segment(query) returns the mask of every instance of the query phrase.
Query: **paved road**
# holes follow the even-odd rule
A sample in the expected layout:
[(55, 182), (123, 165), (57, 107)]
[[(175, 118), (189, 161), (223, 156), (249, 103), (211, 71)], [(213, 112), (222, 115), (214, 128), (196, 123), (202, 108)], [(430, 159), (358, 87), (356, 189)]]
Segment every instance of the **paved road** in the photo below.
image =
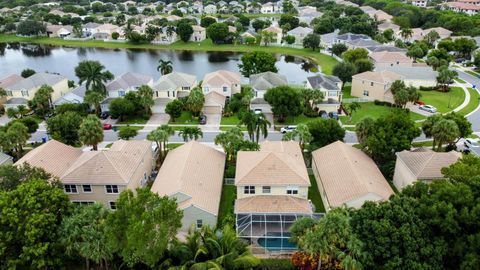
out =
[[(480, 79), (473, 76), (469, 74), (457, 69), (458, 75), (459, 78), (471, 84), (476, 86), (477, 90), (480, 86)], [(472, 127), (473, 131), (478, 132), (480, 132), (480, 110), (477, 110), (477, 111), (471, 114), (468, 118), (468, 120), (472, 123)]]

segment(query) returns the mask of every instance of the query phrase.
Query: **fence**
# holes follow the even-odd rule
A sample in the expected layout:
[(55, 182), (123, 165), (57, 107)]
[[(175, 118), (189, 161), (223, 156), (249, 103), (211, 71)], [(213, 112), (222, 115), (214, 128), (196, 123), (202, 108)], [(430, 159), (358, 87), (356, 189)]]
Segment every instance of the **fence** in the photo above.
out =
[(360, 103), (373, 102), (373, 100), (368, 98), (343, 98), (342, 101), (344, 103), (349, 103), (356, 102)]
[(234, 185), (235, 183), (235, 179), (233, 178), (224, 178), (224, 184), (227, 185)]

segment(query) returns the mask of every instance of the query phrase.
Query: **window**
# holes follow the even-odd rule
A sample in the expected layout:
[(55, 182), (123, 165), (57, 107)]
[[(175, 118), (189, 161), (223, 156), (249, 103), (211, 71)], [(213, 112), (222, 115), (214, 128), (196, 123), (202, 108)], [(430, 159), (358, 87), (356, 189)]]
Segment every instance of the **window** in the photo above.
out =
[(96, 203), (93, 201), (73, 201), (74, 204), (79, 205), (90, 205)]
[(369, 96), (369, 91), (365, 90), (363, 92), (363, 96)]
[(338, 95), (338, 92), (336, 91), (329, 91), (328, 94), (329, 97), (334, 97)]
[(203, 225), (203, 220), (199, 219), (200, 220), (196, 220), (196, 227), (197, 229), (201, 229)]
[(28, 91), (24, 90), (21, 91), (22, 95), (23, 96), (27, 96), (28, 98), (29, 94)]
[(13, 96), (13, 95), (12, 91), (6, 91), (7, 96)]
[(190, 87), (188, 86), (184, 86), (183, 85), (182, 90), (190, 90)]
[(109, 203), (110, 209), (115, 210), (116, 210), (116, 202), (110, 201)]
[(82, 185), (83, 192), (86, 193), (91, 193), (92, 191), (91, 185)]
[(77, 190), (77, 189), (76, 185), (70, 185), (66, 184), (68, 185), (64, 185), (64, 189), (66, 193), (78, 193)]
[(223, 92), (227, 92), (228, 91), (228, 87), (223, 87)]
[(207, 93), (209, 92), (209, 87), (204, 87), (204, 92)]
[(372, 86), (374, 86), (374, 83), (372, 82), (369, 84)]
[(106, 193), (115, 194), (119, 193), (118, 186), (116, 185), (106, 185)]
[(244, 189), (244, 194), (255, 194), (255, 186), (245, 186)]
[(298, 194), (298, 187), (290, 186), (292, 187), (287, 187), (287, 194), (291, 195), (295, 195)]
[(269, 186), (263, 186), (262, 189), (262, 193), (267, 194), (271, 193), (271, 187)]
[(121, 97), (125, 96), (125, 91), (121, 90), (119, 92), (118, 90), (118, 95)]

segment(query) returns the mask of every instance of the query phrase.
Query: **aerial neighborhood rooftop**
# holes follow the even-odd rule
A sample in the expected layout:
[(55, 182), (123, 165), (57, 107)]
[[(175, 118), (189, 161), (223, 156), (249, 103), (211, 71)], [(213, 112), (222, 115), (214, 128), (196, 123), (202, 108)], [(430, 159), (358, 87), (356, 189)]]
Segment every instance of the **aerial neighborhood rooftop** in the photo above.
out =
[(117, 268), (140, 269), (396, 269), (479, 269), (478, 212), (480, 205), (480, 48), (480, 0), (432, 1), (426, 0), (370, 2), (337, 0), (307, 2), (294, 0), (264, 1), (50, 1), (38, 0), (28, 6), (22, 1), (0, 1), (0, 198), (0, 264), (15, 269), (91, 269)]

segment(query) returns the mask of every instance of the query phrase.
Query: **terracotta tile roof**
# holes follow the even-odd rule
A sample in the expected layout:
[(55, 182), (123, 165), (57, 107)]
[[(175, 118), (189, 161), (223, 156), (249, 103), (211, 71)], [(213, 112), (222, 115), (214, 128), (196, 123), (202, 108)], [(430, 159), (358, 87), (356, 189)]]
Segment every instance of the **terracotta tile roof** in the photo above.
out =
[(390, 52), (385, 51), (381, 52), (375, 52), (370, 54), (370, 58), (372, 58), (376, 63), (389, 62), (396, 61), (404, 63), (413, 63), (413, 60), (404, 54), (397, 52)]
[(302, 154), (297, 142), (291, 141), (282, 141), (268, 142), (260, 143), (260, 151), (239, 151), (237, 157), (237, 164), (235, 180), (235, 185), (246, 185), (250, 184), (261, 185), (287, 185), (310, 186), (310, 182)]
[(395, 80), (399, 80), (403, 79), (402, 76), (390, 71), (384, 71), (369, 71), (357, 74), (351, 77), (358, 79), (371, 81), (379, 83), (386, 84), (394, 82)]
[(7, 88), (10, 86), (15, 84), (20, 81), (24, 79), (24, 78), (16, 74), (12, 74), (8, 76), (1, 79), (0, 80), (0, 88)]
[(237, 73), (225, 70), (220, 70), (206, 74), (202, 83), (202, 86), (219, 87), (227, 86), (231, 86), (233, 84), (240, 84), (240, 82), (241, 78), (239, 73)]
[(419, 179), (434, 179), (443, 178), (443, 174), (441, 172), (441, 168), (447, 167), (456, 162), (461, 157), (460, 153), (454, 151), (448, 152), (435, 152), (431, 150), (423, 148), (422, 151), (404, 151), (397, 153), (397, 158), (403, 161), (410, 171)]
[(480, 10), (480, 6), (478, 5), (466, 3), (458, 2), (449, 2), (445, 4), (452, 8), (457, 8), (463, 10)]
[(281, 33), (284, 31), (280, 28), (275, 26), (271, 26), (269, 27), (264, 29), (263, 31), (265, 31), (275, 33)]
[(349, 202), (371, 194), (386, 200), (393, 194), (393, 191), (374, 162), (364, 153), (360, 150), (346, 144), (340, 141), (337, 141), (313, 152), (313, 160), (317, 169), (316, 173), (320, 179), (317, 179), (319, 185), (322, 185), (325, 192), (327, 201), (331, 207), (337, 207)]
[(68, 168), (83, 154), (82, 150), (62, 143), (55, 140), (50, 140), (44, 144), (32, 150), (14, 164), (19, 165), (26, 163), (34, 167), (38, 167), (43, 169), (54, 176), (60, 178)]
[(258, 195), (235, 200), (235, 206), (234, 211), (236, 214), (241, 213), (286, 213), (309, 214), (313, 213), (312, 208), (308, 200), (286, 195)]
[(169, 152), (150, 191), (169, 196), (179, 193), (184, 194), (190, 198), (180, 203), (179, 207), (183, 209), (191, 205), (196, 206), (215, 215), (219, 214), (218, 213), (223, 181), (223, 177), (225, 161), (225, 154), (213, 148), (201, 144), (195, 141), (191, 141)]
[(222, 109), (225, 106), (226, 98), (225, 96), (215, 91), (212, 91), (205, 95), (205, 99), (204, 106), (218, 106), (218, 105), (222, 106)]

